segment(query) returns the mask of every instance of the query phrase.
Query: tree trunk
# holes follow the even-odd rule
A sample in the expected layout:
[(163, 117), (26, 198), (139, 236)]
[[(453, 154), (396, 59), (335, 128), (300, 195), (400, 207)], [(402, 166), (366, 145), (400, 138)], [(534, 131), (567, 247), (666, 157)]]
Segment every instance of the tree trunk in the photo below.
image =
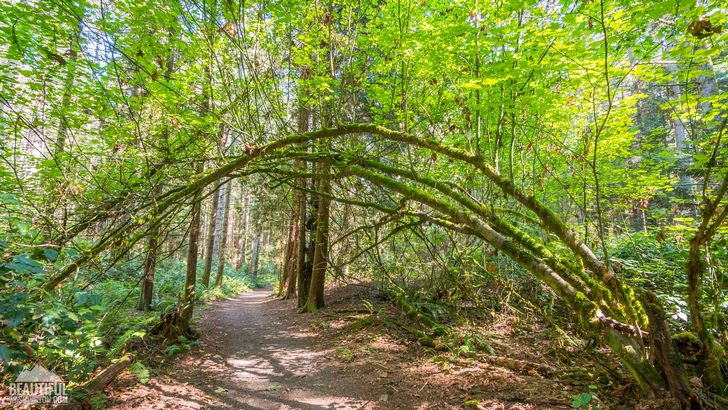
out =
[[(156, 267), (157, 255), (159, 245), (158, 240), (160, 232), (159, 226), (154, 226), (149, 233), (146, 247), (147, 253), (143, 266), (144, 276), (141, 285), (141, 292), (138, 306), (138, 310), (145, 311), (151, 310), (151, 306), (152, 300), (155, 271)], [(162, 186), (158, 185), (154, 191), (157, 196), (162, 193)]]
[[(179, 335), (191, 335), (190, 323), (192, 316), (194, 307), (196, 284), (196, 277), (198, 257), (198, 246), (200, 226), (201, 202), (201, 191), (194, 196), (193, 200), (189, 233), (189, 242), (187, 255), (186, 278), (183, 298), (175, 313), (173, 320), (168, 329), (164, 331), (165, 337), (169, 340), (175, 341)], [(201, 162), (197, 172), (202, 172)]]
[[(305, 243), (306, 195), (304, 191), (296, 189), (294, 195), (294, 209), (292, 217), (291, 230), (289, 234), (289, 248), (285, 265), (284, 276), (287, 282), (286, 293), (285, 291), (284, 299), (292, 298), (296, 291), (297, 282), (302, 276), (305, 263), (304, 259), (305, 251)], [(298, 126), (298, 132), (303, 133), (308, 131), (309, 111), (305, 105), (303, 93), (299, 91)], [(306, 180), (302, 178), (297, 178), (296, 182), (297, 188), (304, 188)], [(296, 165), (298, 169), (305, 170), (305, 163), (301, 160), (297, 160)], [(307, 288), (299, 286), (299, 306), (302, 306), (300, 294), (305, 293)], [(304, 79), (309, 77), (309, 71), (306, 69), (302, 69), (301, 75)]]
[[(138, 309), (144, 311), (151, 310), (151, 306), (153, 294), (153, 289), (157, 258), (159, 231), (159, 227), (155, 226), (149, 234), (147, 246), (147, 255), (144, 264), (144, 279), (143, 277), (140, 299)], [(175, 61), (173, 52), (172, 51), (167, 59), (164, 77), (166, 81), (169, 81), (174, 70)], [(163, 185), (158, 183), (154, 191), (155, 198), (160, 196), (163, 191)], [(169, 139), (169, 128), (165, 126), (163, 139)], [(170, 30), (170, 42), (174, 33), (174, 29)], [(156, 217), (156, 210), (154, 215)]]
[[(297, 225), (298, 233), (298, 241), (296, 251), (297, 255), (294, 270), (295, 279), (290, 277), (287, 290), (287, 297), (291, 298), (296, 291), (296, 287), (298, 287), (298, 307), (302, 306), (302, 297), (305, 297), (305, 287), (302, 287), (306, 264), (306, 195), (304, 191), (298, 191), (298, 221)], [(300, 179), (300, 187), (305, 188), (305, 180)]]
[(700, 340), (703, 346), (702, 354), (700, 358), (705, 376), (708, 383), (711, 387), (718, 391), (724, 391), (726, 386), (721, 368), (721, 364), (720, 351), (723, 349), (718, 345), (710, 331), (706, 326), (702, 311), (702, 303), (701, 303), (703, 275), (705, 266), (701, 251), (702, 244), (708, 240), (703, 235), (704, 230), (700, 229), (697, 234), (690, 240), (690, 250), (687, 268), (688, 284), (688, 305), (691, 315), (691, 321)]
[(221, 186), (214, 192), (210, 214), (210, 218), (208, 222), (205, 256), (205, 260), (202, 280), (202, 284), (207, 287), (209, 287), (210, 276), (214, 251), (215, 240), (217, 228), (217, 218)]
[(238, 256), (236, 264), (236, 270), (240, 271), (242, 267), (246, 260), (245, 255), (246, 254), (249, 219), (249, 202), (248, 195), (245, 188), (242, 193), (243, 197), (242, 213), (243, 213), (241, 220), (241, 234), (239, 244)]
[(151, 308), (153, 293), (154, 278), (156, 265), (158, 242), (157, 238), (159, 234), (159, 228), (154, 228), (149, 234), (148, 242), (146, 246), (147, 252), (143, 266), (144, 276), (141, 285), (141, 292), (139, 302), (137, 309), (143, 311), (149, 311)]
[(225, 190), (225, 198), (222, 212), (223, 214), (222, 222), (220, 230), (219, 255), (215, 287), (221, 287), (223, 279), (226, 255), (230, 207), (232, 182), (228, 182)]
[[(310, 285), (311, 265), (311, 255), (307, 247), (307, 238), (312, 242), (316, 239), (310, 234), (307, 236), (307, 231), (310, 231), (313, 220), (307, 216), (307, 195), (304, 190), (297, 191), (298, 199), (298, 236), (297, 259), (295, 270), (295, 281), (291, 280), (289, 282), (287, 292), (287, 297), (292, 297), (296, 287), (298, 288), (297, 299), (297, 304), (300, 309), (305, 305), (308, 290)], [(309, 130), (309, 123), (311, 115), (309, 107), (306, 103), (307, 93), (307, 89), (301, 85), (298, 94), (298, 131), (303, 134)], [(311, 70), (304, 66), (300, 68), (300, 76), (302, 80), (307, 80), (311, 78)], [(305, 178), (298, 178), (297, 185), (302, 189), (306, 189), (308, 182)], [(307, 171), (308, 165), (300, 159), (297, 164), (302, 173)], [(308, 194), (313, 198), (314, 194)]]
[[(691, 162), (687, 148), (689, 143), (687, 129), (685, 124), (681, 118), (679, 109), (681, 96), (680, 78), (672, 78), (673, 85), (670, 88), (671, 99), (675, 105), (673, 114), (674, 118), (671, 121), (675, 140), (674, 143), (678, 158), (678, 185), (676, 189), (683, 199), (688, 199), (693, 200), (693, 180), (689, 172)], [(678, 69), (676, 64), (669, 64), (668, 71), (673, 74), (677, 73)]]
[[(287, 263), (287, 270), (283, 273), (288, 275), (287, 280), (287, 285), (284, 299), (291, 299), (296, 293), (296, 287), (300, 268), (303, 264), (302, 259), (305, 253), (305, 196), (304, 191), (296, 190), (294, 197), (294, 218), (293, 222), (294, 236), (291, 246), (291, 258), (290, 263)], [(304, 179), (300, 179), (296, 182), (299, 186), (304, 183)], [(302, 164), (299, 162), (299, 166)]]
[[(298, 211), (297, 196), (294, 196), (293, 207), (289, 223), (285, 254), (283, 263), (282, 276), (281, 276), (279, 293), (283, 293), (283, 289), (287, 289), (287, 286), (291, 277), (291, 272), (295, 270), (293, 269), (296, 264), (297, 248), (297, 235), (298, 231), (297, 226), (298, 218), (297, 213)], [(288, 298), (285, 294), (283, 298), (287, 299)]]
[(316, 237), (310, 286), (304, 311), (310, 312), (314, 312), (325, 306), (324, 297), (325, 276), (328, 258), (328, 246), (330, 207), (331, 200), (328, 194), (331, 192), (330, 181), (326, 176), (329, 172), (329, 166), (325, 164), (320, 167), (321, 171), (324, 176), (319, 183), (319, 188), (322, 193), (318, 199), (318, 211), (316, 225)]
[(298, 305), (301, 309), (306, 305), (311, 283), (312, 274), (316, 243), (316, 221), (318, 214), (318, 196), (314, 193), (309, 194), (309, 203), (305, 226), (308, 232), (307, 236), (309, 240), (305, 250), (305, 262), (297, 284), (299, 290), (298, 295)]
[(258, 274), (259, 254), (261, 238), (261, 235), (258, 229), (256, 228), (252, 245), (251, 259), (250, 268), (250, 275), (256, 278)]
[(653, 293), (648, 291), (642, 297), (642, 303), (649, 320), (649, 332), (650, 343), (653, 350), (655, 359), (667, 381), (668, 385), (673, 396), (687, 407), (690, 399), (690, 389), (683, 361), (674, 347), (666, 317), (658, 299)]
[[(66, 173), (66, 168), (63, 164), (67, 161), (62, 158), (61, 154), (66, 151), (66, 143), (68, 131), (68, 118), (66, 114), (69, 111), (73, 96), (73, 87), (75, 80), (78, 61), (72, 60), (79, 60), (75, 57), (69, 57), (69, 62), (65, 78), (62, 99), (59, 108), (59, 122), (57, 134), (52, 157), (57, 167), (59, 167), (62, 175)], [(58, 202), (55, 204), (52, 203), (55, 198), (51, 197), (48, 206), (48, 221), (55, 221), (55, 210), (61, 208), (60, 224), (61, 238), (63, 240), (55, 245), (63, 245), (67, 239), (67, 236), (69, 205), (66, 195), (66, 181), (62, 178), (52, 182), (53, 186), (47, 192), (58, 192)], [(75, 33), (75, 37), (80, 37), (83, 24), (83, 20), (86, 8), (82, 8), (80, 17)], [(80, 47), (76, 38), (72, 38), (69, 42), (69, 50), (78, 55), (80, 51)]]

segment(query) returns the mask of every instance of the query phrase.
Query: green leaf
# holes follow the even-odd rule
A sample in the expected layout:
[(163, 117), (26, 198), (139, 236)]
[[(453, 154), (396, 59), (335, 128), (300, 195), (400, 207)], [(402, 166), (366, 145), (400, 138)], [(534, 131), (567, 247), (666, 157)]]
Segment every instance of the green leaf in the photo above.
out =
[(6, 365), (9, 364), (10, 360), (10, 350), (2, 343), (0, 343), (0, 358)]
[(43, 254), (49, 261), (56, 261), (56, 260), (58, 256), (58, 251), (52, 248), (48, 248), (44, 249)]
[(582, 393), (579, 395), (575, 395), (571, 398), (573, 398), (572, 404), (572, 408), (583, 408), (588, 405), (594, 395), (591, 393)]
[(5, 265), (5, 267), (16, 272), (20, 274), (35, 273), (43, 273), (42, 265), (36, 261), (23, 256), (15, 256), (12, 262)]

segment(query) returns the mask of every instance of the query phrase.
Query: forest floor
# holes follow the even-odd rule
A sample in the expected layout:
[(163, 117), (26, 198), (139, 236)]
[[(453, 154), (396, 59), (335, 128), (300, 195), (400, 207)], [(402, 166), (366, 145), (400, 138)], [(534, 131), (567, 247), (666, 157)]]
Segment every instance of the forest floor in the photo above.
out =
[[(228, 300), (213, 303), (202, 310), (196, 322), (202, 338), (190, 351), (170, 358), (159, 352), (140, 359), (151, 369), (151, 379), (145, 384), (139, 383), (134, 375), (126, 370), (107, 390), (107, 407), (113, 409), (194, 409), (211, 408), (252, 409), (444, 409), (470, 407), (484, 409), (512, 409), (571, 408), (572, 396), (588, 391), (593, 378), (604, 377), (589, 358), (577, 358), (542, 330), (529, 327), (524, 330), (505, 322), (493, 323), (495, 331), (488, 339), (500, 357), (519, 359), (524, 363), (538, 362), (545, 367), (534, 368), (494, 364), (488, 361), (439, 353), (419, 345), (409, 333), (382, 323), (373, 323), (362, 328), (354, 327), (351, 313), (360, 310), (362, 297), (371, 300), (371, 291), (350, 286), (337, 289), (328, 298), (328, 308), (314, 314), (296, 314), (295, 301), (274, 298), (270, 289), (259, 289)], [(391, 303), (379, 302), (383, 306), (397, 313)], [(543, 368), (554, 369), (554, 374), (544, 375)]]

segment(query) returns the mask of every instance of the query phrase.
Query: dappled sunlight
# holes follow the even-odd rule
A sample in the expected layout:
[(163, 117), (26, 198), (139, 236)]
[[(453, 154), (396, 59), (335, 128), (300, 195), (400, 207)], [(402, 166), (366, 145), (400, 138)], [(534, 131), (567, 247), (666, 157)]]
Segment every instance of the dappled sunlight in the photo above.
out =
[(284, 324), (268, 310), (266, 305), (275, 301), (266, 290), (258, 290), (244, 296), (218, 305), (216, 309), (207, 311), (198, 322), (207, 327), (200, 344), (202, 350), (194, 351), (176, 363), (169, 374), (154, 378), (149, 384), (119, 393), (112, 408), (128, 408), (155, 403), (167, 403), (177, 408), (318, 409), (370, 409), (379, 396), (365, 397), (346, 393), (347, 388), (342, 389), (334, 373), (329, 370), (330, 362), (327, 358), (327, 352), (312, 349), (314, 335)]
[[(413, 345), (381, 328), (371, 328), (361, 332), (349, 332), (341, 320), (325, 315), (301, 315), (291, 312), (292, 301), (282, 301), (268, 297), (265, 291), (258, 290), (222, 304), (200, 316), (198, 323), (205, 328), (199, 348), (184, 356), (147, 385), (112, 394), (113, 408), (146, 407), (150, 403), (172, 403), (175, 408), (314, 409), (347, 409), (404, 408), (423, 409), (458, 408), (452, 403), (463, 403), (468, 400), (486, 398), (482, 408), (503, 409), (568, 408), (571, 388), (536, 374), (521, 373), (475, 361), (451, 359), (441, 361), (435, 357), (422, 353)], [(323, 330), (314, 332), (312, 325)]]

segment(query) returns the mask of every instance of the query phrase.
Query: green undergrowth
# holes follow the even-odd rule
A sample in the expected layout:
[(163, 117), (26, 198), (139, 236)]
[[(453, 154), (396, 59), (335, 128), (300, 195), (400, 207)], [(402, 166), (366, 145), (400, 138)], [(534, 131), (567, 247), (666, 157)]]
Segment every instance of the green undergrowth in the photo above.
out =
[[(148, 332), (159, 319), (161, 314), (174, 308), (183, 289), (186, 268), (183, 261), (166, 260), (159, 263), (156, 272), (153, 298), (151, 311), (143, 312), (136, 309), (139, 297), (140, 257), (101, 271), (83, 269), (61, 288), (40, 298), (36, 290), (26, 286), (33, 281), (41, 282), (53, 268), (59, 255), (55, 251), (28, 253), (12, 251), (2, 243), (0, 263), (0, 355), (2, 361), (2, 383), (10, 381), (26, 366), (39, 362), (60, 375), (73, 386), (88, 380), (96, 369), (122, 354), (130, 345), (150, 337)], [(245, 267), (239, 272), (229, 265), (225, 267), (222, 286), (207, 288), (198, 283), (196, 295), (199, 304), (236, 295), (256, 287), (268, 286), (273, 279), (272, 263), (263, 263), (260, 276), (254, 278), (247, 276)], [(201, 263), (197, 270), (200, 278), (202, 267)]]

